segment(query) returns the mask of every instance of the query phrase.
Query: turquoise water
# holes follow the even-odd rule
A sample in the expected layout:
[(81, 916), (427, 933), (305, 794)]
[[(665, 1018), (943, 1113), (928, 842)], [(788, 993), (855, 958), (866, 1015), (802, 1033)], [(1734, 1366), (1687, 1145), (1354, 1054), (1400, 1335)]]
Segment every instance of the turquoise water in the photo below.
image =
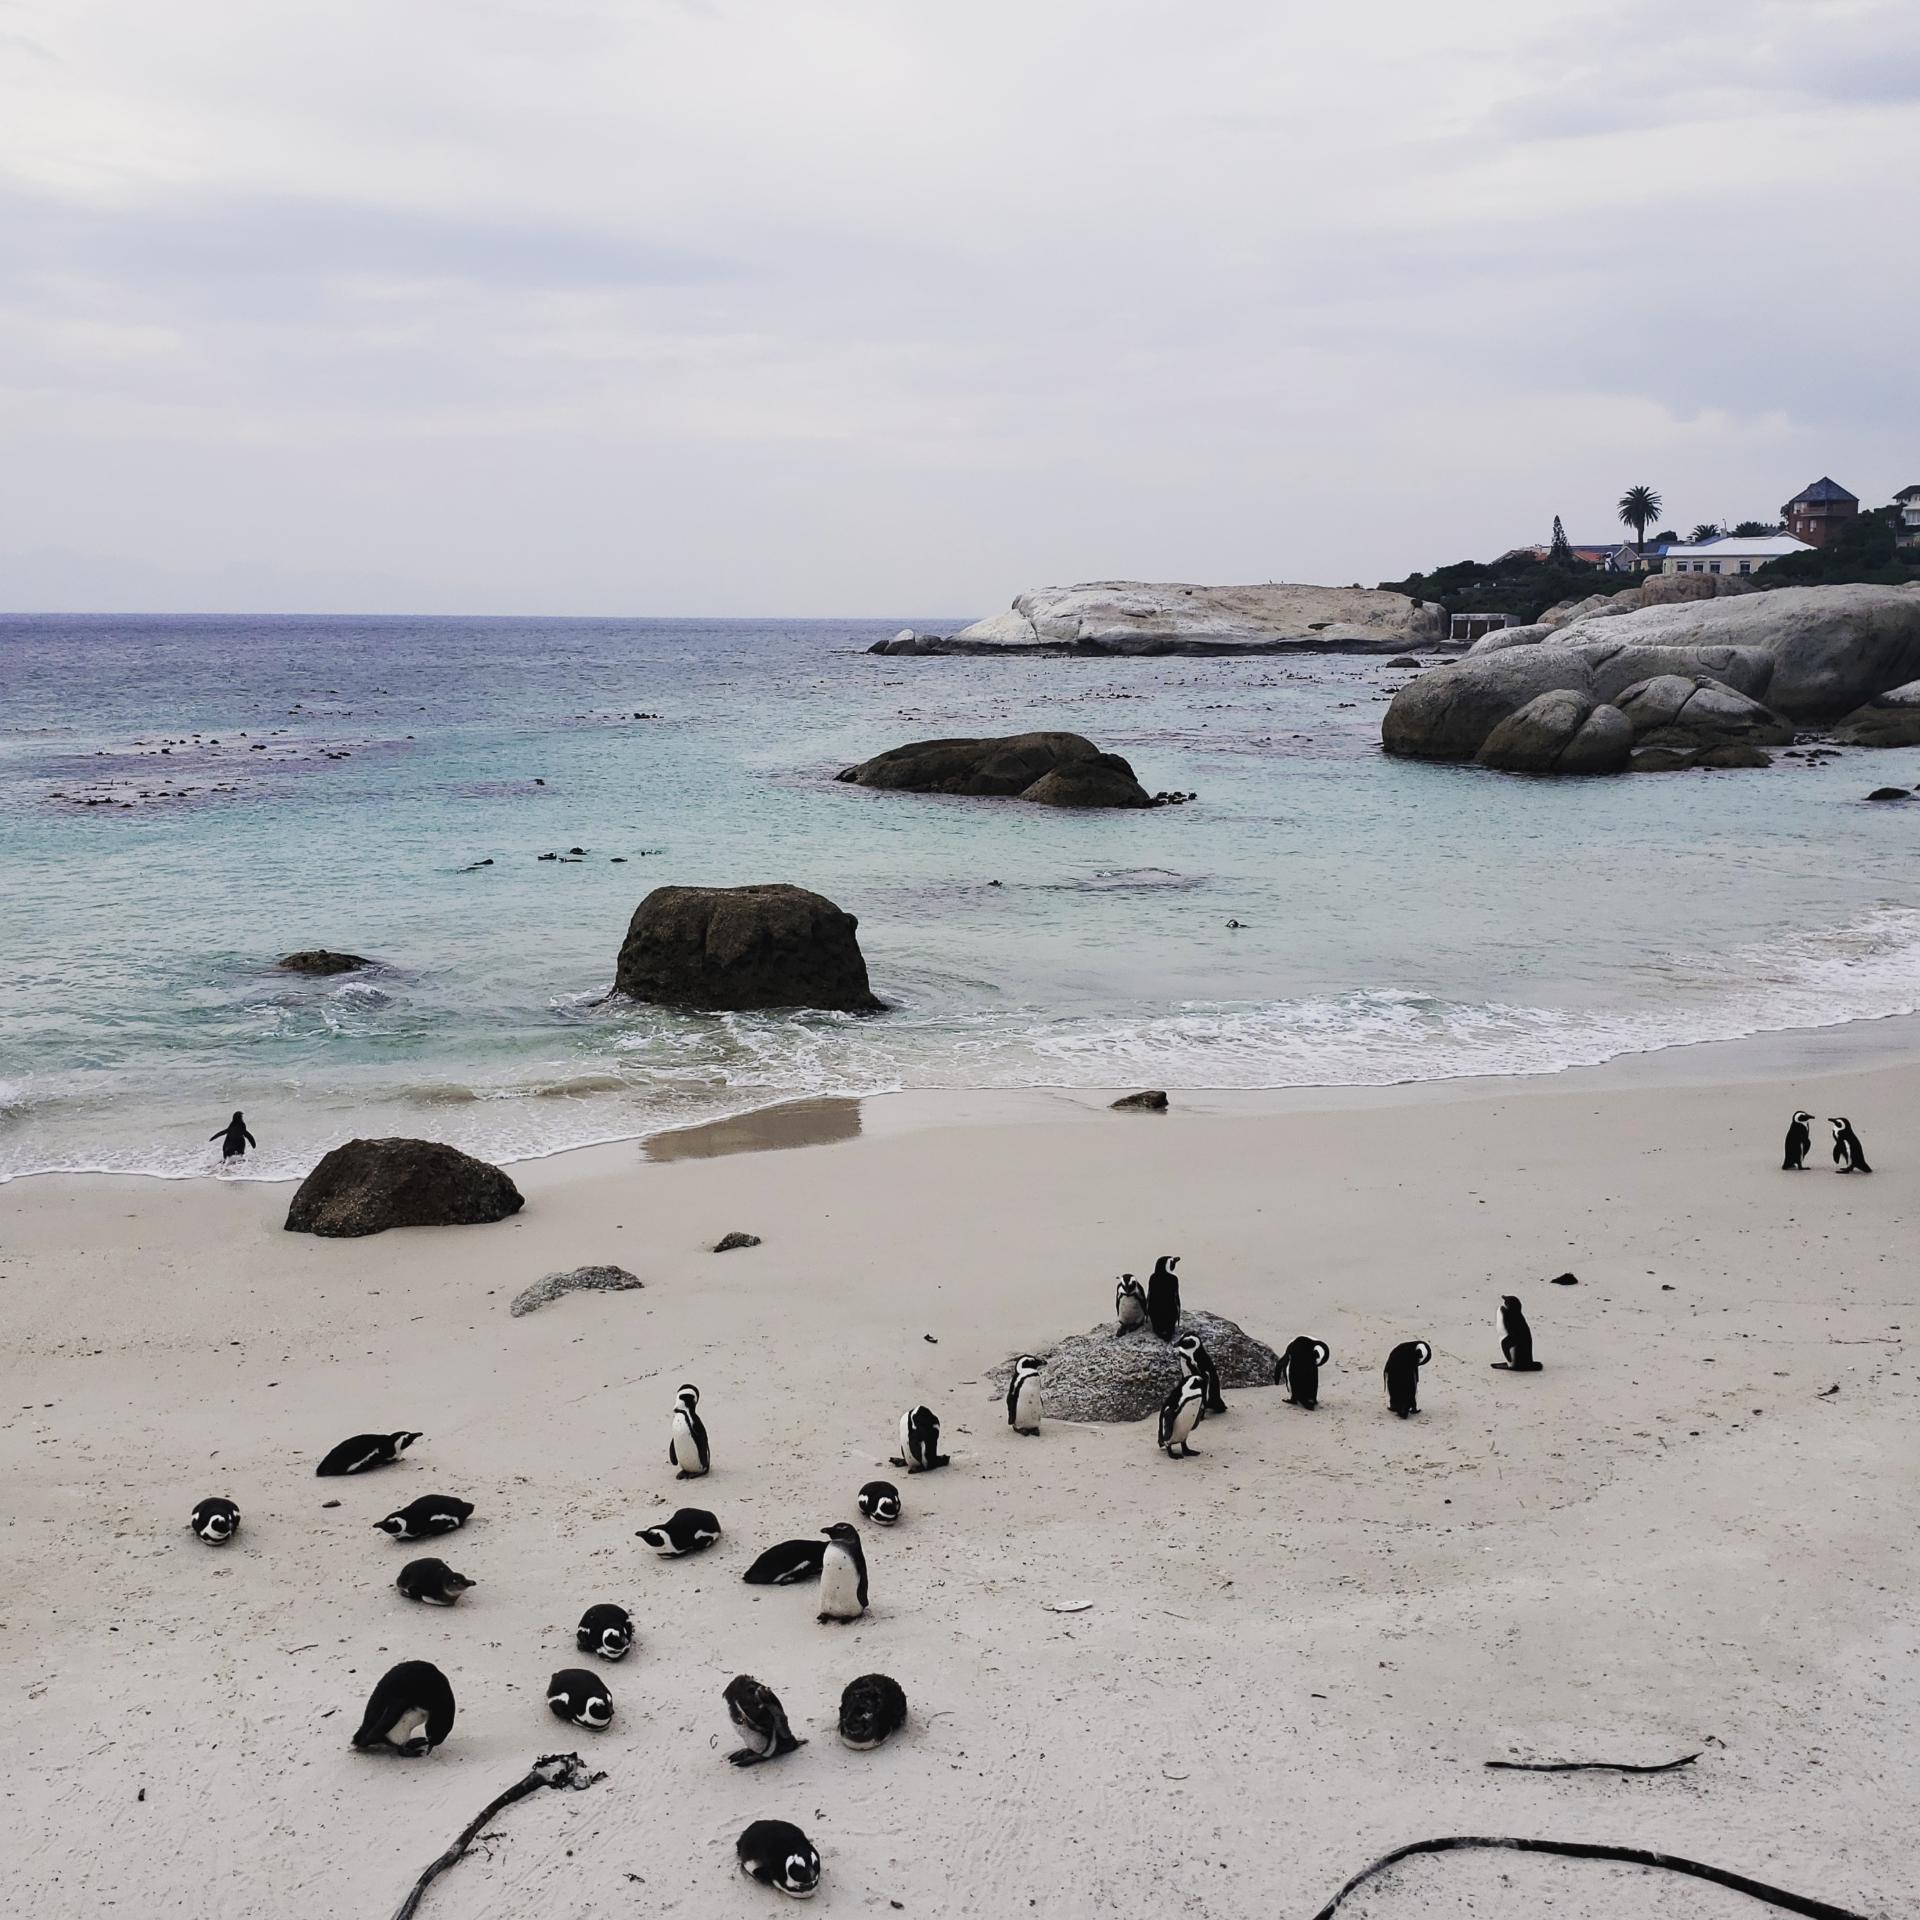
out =
[[(1551, 1071), (1657, 1047), (1920, 1010), (1920, 913), (1911, 904), (1920, 810), (1861, 804), (1870, 786), (1920, 779), (1920, 754), (1850, 754), (1821, 769), (1550, 783), (1388, 760), (1377, 749), (1380, 701), (1404, 676), (1373, 660), (882, 660), (861, 650), (902, 623), (195, 618), (0, 618), (0, 842), (6, 963), (0, 995), (0, 1177), (44, 1169), (207, 1170), (210, 1132), (241, 1105), (261, 1143), (249, 1174), (295, 1174), (351, 1132), (411, 1131), (512, 1159), (814, 1093), (956, 1086), (1296, 1087)], [(605, 1000), (626, 918), (654, 884), (771, 880), (813, 885), (855, 913), (885, 1017), (679, 1015)], [(834, 783), (841, 765), (916, 736), (1071, 727), (1130, 757), (1149, 789), (1197, 789), (1198, 804), (1148, 813), (1082, 815), (1001, 803), (870, 793)], [(377, 957), (376, 974), (310, 982), (274, 972), (276, 954), (319, 944)]]

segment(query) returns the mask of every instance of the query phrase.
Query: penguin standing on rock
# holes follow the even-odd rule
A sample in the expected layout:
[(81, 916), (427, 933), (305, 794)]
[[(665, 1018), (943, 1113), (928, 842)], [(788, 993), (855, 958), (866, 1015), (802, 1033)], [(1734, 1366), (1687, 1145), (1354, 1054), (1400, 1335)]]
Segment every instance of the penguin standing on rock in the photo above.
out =
[(1316, 1410), (1320, 1369), (1330, 1362), (1330, 1349), (1325, 1342), (1302, 1336), (1293, 1339), (1276, 1364), (1275, 1383), (1287, 1386), (1289, 1402), (1306, 1410)]
[(859, 1532), (847, 1522), (837, 1522), (823, 1529), (827, 1543), (821, 1566), (818, 1617), (821, 1622), (844, 1622), (859, 1618), (868, 1607), (868, 1576)]
[(455, 1719), (455, 1698), (446, 1676), (428, 1661), (405, 1661), (389, 1669), (376, 1684), (359, 1728), (352, 1738), (352, 1747), (364, 1751), (390, 1751), (415, 1758), (432, 1750), (447, 1739)]
[(1120, 1275), (1115, 1294), (1115, 1309), (1119, 1335), (1124, 1335), (1147, 1323), (1148, 1307), (1146, 1291), (1131, 1273)]
[(1197, 1334), (1189, 1332), (1175, 1341), (1175, 1351), (1179, 1358), (1183, 1373), (1197, 1375), (1203, 1382), (1203, 1416), (1226, 1413), (1226, 1404), (1221, 1396), (1217, 1368)]
[(746, 1742), (742, 1748), (728, 1755), (729, 1762), (736, 1767), (748, 1767), (789, 1754), (807, 1741), (792, 1734), (783, 1705), (773, 1690), (749, 1675), (735, 1676), (723, 1692), (730, 1720)]
[(555, 1716), (572, 1724), (598, 1731), (605, 1729), (614, 1717), (611, 1692), (598, 1676), (586, 1669), (563, 1669), (552, 1674), (547, 1687), (547, 1704)]
[(1491, 1363), (1494, 1367), (1521, 1372), (1542, 1370), (1541, 1364), (1534, 1359), (1531, 1331), (1517, 1296), (1503, 1296), (1500, 1309), (1501, 1348), (1505, 1358), (1503, 1362)]
[(678, 1557), (702, 1551), (721, 1538), (721, 1530), (717, 1517), (707, 1510), (683, 1508), (676, 1510), (664, 1523), (639, 1530), (636, 1535), (663, 1557)]
[(1833, 1130), (1833, 1159), (1838, 1170), (1843, 1173), (1871, 1173), (1872, 1169), (1866, 1160), (1860, 1141), (1849, 1120), (1843, 1117), (1830, 1117), (1829, 1123)]
[(609, 1662), (616, 1662), (624, 1658), (634, 1642), (633, 1622), (627, 1610), (613, 1603), (598, 1603), (588, 1608), (583, 1614), (576, 1630), (576, 1640), (578, 1648)]
[(672, 1415), (669, 1459), (681, 1480), (707, 1475), (710, 1469), (710, 1450), (707, 1432), (697, 1410), (700, 1395), (697, 1386), (684, 1383), (678, 1390)]
[(802, 1830), (788, 1821), (756, 1820), (741, 1833), (736, 1848), (741, 1870), (756, 1881), (797, 1899), (811, 1899), (819, 1886), (821, 1867), (819, 1855)]
[(902, 1505), (900, 1493), (892, 1482), (876, 1480), (865, 1484), (858, 1493), (858, 1506), (863, 1517), (879, 1525), (890, 1527), (896, 1524), (901, 1517)]
[(417, 1432), (400, 1431), (386, 1434), (361, 1434), (341, 1442), (327, 1453), (316, 1468), (316, 1477), (335, 1477), (356, 1474), (396, 1462), (404, 1451), (423, 1436)]
[(1391, 1410), (1402, 1419), (1417, 1413), (1417, 1394), (1420, 1369), (1430, 1362), (1433, 1353), (1428, 1342), (1422, 1341), (1400, 1343), (1391, 1352), (1383, 1370)]
[(1033, 1436), (1040, 1432), (1042, 1412), (1040, 1379), (1042, 1363), (1033, 1355), (1022, 1355), (1016, 1360), (1006, 1396), (1007, 1423), (1018, 1435)]
[(472, 1503), (451, 1496), (425, 1495), (388, 1515), (375, 1526), (397, 1540), (406, 1541), (458, 1530), (475, 1511)]
[(452, 1606), (477, 1583), (454, 1571), (438, 1558), (422, 1558), (408, 1562), (396, 1577), (395, 1586), (408, 1599), (427, 1605)]
[(1171, 1458), (1183, 1459), (1194, 1456), (1195, 1451), (1188, 1444), (1191, 1433), (1202, 1417), (1205, 1387), (1199, 1374), (1189, 1373), (1183, 1376), (1161, 1408), (1158, 1424), (1158, 1446)]
[(240, 1526), (240, 1510), (232, 1500), (222, 1497), (211, 1497), (197, 1502), (191, 1513), (190, 1528), (197, 1536), (210, 1544), (223, 1545), (233, 1538)]
[(950, 1456), (939, 1452), (940, 1422), (931, 1409), (923, 1404), (908, 1409), (901, 1417), (899, 1428), (900, 1455), (892, 1457), (891, 1464), (904, 1468), (912, 1474), (943, 1468), (950, 1463)]
[(1148, 1284), (1148, 1316), (1153, 1332), (1164, 1342), (1172, 1342), (1180, 1315), (1180, 1283), (1174, 1271), (1180, 1256), (1160, 1256)]
[(1814, 1115), (1804, 1111), (1796, 1111), (1792, 1116), (1786, 1136), (1782, 1170), (1804, 1170), (1806, 1158), (1812, 1144), (1810, 1125)]

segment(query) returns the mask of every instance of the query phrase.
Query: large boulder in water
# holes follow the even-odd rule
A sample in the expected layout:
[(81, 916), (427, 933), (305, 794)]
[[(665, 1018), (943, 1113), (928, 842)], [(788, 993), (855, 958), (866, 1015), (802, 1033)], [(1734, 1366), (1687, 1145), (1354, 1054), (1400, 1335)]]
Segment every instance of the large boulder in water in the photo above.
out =
[(297, 951), (283, 956), (274, 963), (279, 970), (317, 976), (329, 976), (371, 968), (375, 963), (361, 956), (341, 951), (318, 949)]
[(1731, 744), (1788, 745), (1794, 739), (1794, 726), (1763, 704), (1717, 680), (1692, 675), (1664, 674), (1633, 684), (1615, 702), (1631, 723), (1636, 746), (1683, 749)]
[(617, 960), (615, 990), (648, 1003), (705, 1011), (756, 1010), (802, 1007), (854, 1012), (879, 1011), (856, 935), (858, 920), (821, 895), (786, 883), (727, 888), (670, 886), (654, 889), (634, 912)]
[[(1042, 1363), (1041, 1384), (1044, 1416), (1096, 1422), (1129, 1422), (1158, 1411), (1181, 1376), (1181, 1367), (1170, 1343), (1163, 1343), (1146, 1326), (1120, 1335), (1111, 1320), (1082, 1335), (1069, 1336), (1051, 1349), (1035, 1352)], [(1223, 1389), (1272, 1386), (1279, 1355), (1229, 1320), (1203, 1311), (1183, 1312), (1174, 1332), (1198, 1334), (1216, 1368)], [(989, 1374), (996, 1392), (1004, 1396), (1012, 1371), (1011, 1359)]]
[(1844, 716), (1833, 730), (1833, 738), (1845, 745), (1876, 748), (1920, 746), (1920, 679), (1889, 690)]
[(1010, 797), (1054, 806), (1144, 808), (1154, 804), (1125, 759), (1103, 751), (1082, 735), (1064, 732), (1037, 732), (1003, 737), (944, 739), (909, 743), (842, 771), (837, 777), (844, 782), (877, 789), (983, 797)]
[(1595, 702), (1589, 695), (1568, 688), (1546, 692), (1494, 726), (1476, 757), (1478, 765), (1502, 771), (1535, 773), (1608, 774), (1625, 770), (1633, 746), (1633, 727), (1616, 707)]
[(359, 1237), (398, 1227), (479, 1224), (497, 1221), (518, 1212), (525, 1203), (513, 1180), (503, 1171), (445, 1144), (404, 1138), (354, 1139), (326, 1154), (302, 1183), (290, 1203), (285, 1230), (331, 1237)]

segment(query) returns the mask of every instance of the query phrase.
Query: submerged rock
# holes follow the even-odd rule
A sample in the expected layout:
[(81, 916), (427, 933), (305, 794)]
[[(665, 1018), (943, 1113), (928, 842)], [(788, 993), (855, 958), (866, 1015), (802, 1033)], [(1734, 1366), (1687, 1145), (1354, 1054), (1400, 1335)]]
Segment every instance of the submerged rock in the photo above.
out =
[[(1036, 1355), (1042, 1362), (1041, 1389), (1046, 1417), (1101, 1422), (1134, 1422), (1159, 1409), (1182, 1372), (1173, 1348), (1144, 1327), (1119, 1335), (1110, 1320)], [(1204, 1311), (1182, 1313), (1175, 1334), (1197, 1333), (1214, 1363), (1223, 1388), (1271, 1387), (1279, 1355), (1231, 1321)], [(1010, 1358), (988, 1376), (997, 1394), (1004, 1395), (1014, 1365)]]
[(371, 968), (375, 963), (367, 958), (340, 951), (318, 949), (297, 951), (283, 956), (274, 963), (278, 969), (309, 975), (326, 976)]
[(1873, 790), (1865, 798), (1871, 802), (1902, 802), (1910, 799), (1914, 796), (1905, 788), (1888, 786)]
[(1081, 735), (1062, 732), (1036, 732), (1002, 737), (940, 739), (905, 744), (840, 772), (839, 781), (881, 790), (928, 792), (976, 797), (1007, 797), (1056, 806), (1142, 808), (1155, 804), (1125, 759), (1105, 752)]
[(514, 1318), (529, 1314), (569, 1293), (580, 1291), (624, 1291), (642, 1289), (643, 1282), (628, 1271), (613, 1265), (591, 1265), (564, 1272), (551, 1273), (521, 1290), (512, 1300), (509, 1311)]
[(404, 1138), (354, 1139), (328, 1152), (301, 1184), (290, 1204), (284, 1228), (329, 1237), (359, 1237), (396, 1227), (480, 1224), (497, 1221), (518, 1212), (525, 1201), (512, 1180), (503, 1171), (445, 1144)]

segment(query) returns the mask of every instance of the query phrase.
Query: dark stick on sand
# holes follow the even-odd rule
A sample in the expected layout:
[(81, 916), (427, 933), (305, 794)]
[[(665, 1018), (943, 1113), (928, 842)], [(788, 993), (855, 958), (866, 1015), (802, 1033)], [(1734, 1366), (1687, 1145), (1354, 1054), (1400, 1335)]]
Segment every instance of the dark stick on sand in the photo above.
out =
[(395, 1913), (394, 1920), (411, 1920), (429, 1884), (440, 1874), (458, 1862), (490, 1820), (508, 1806), (543, 1788), (585, 1788), (606, 1777), (603, 1772), (590, 1772), (576, 1753), (540, 1756), (523, 1778), (493, 1799), (460, 1833), (454, 1843), (424, 1869)]
[(1697, 1751), (1668, 1762), (1648, 1765), (1641, 1764), (1581, 1761), (1525, 1762), (1490, 1760), (1483, 1763), (1486, 1768), (1500, 1770), (1555, 1772), (1567, 1772), (1588, 1770), (1611, 1771), (1629, 1774), (1661, 1774), (1691, 1765), (1702, 1756)]

